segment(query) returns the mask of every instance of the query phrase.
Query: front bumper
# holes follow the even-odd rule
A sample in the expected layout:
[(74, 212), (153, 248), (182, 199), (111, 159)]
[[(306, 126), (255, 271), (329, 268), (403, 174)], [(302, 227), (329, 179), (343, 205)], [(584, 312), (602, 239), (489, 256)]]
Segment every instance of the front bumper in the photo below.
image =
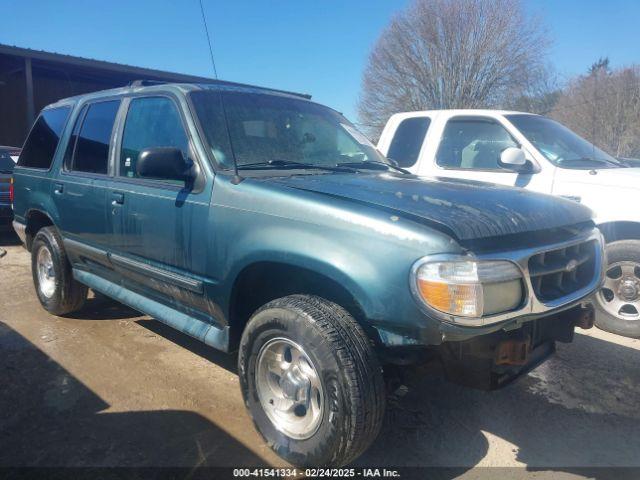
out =
[(555, 341), (566, 343), (572, 342), (575, 327), (589, 328), (593, 326), (594, 312), (593, 305), (579, 306), (558, 314), (531, 322), (516, 330), (506, 331), (502, 330), (491, 334), (464, 341), (445, 343), (438, 347), (438, 353), (448, 379), (456, 383), (475, 388), (490, 390), (501, 388), (544, 362), (555, 350)]

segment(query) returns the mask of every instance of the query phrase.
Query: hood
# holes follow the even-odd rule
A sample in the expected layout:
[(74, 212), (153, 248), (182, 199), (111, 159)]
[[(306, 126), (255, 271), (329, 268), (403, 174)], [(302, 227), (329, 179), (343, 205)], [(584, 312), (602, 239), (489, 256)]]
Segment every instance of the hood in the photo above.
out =
[(565, 170), (562, 174), (558, 176), (563, 182), (571, 183), (593, 185), (607, 187), (640, 189), (640, 168), (613, 168), (609, 169), (604, 169), (592, 170), (595, 174), (589, 172), (591, 171), (581, 170), (577, 171), (573, 170)]
[(514, 234), (573, 225), (591, 220), (592, 216), (591, 210), (574, 202), (547, 195), (529, 192), (519, 188), (503, 187), (485, 183), (462, 180), (419, 177), (388, 173), (363, 174), (325, 174), (270, 178), (269, 181), (292, 188), (328, 195), (386, 209), (396, 215), (430, 224), (450, 232), (459, 240), (468, 240)]

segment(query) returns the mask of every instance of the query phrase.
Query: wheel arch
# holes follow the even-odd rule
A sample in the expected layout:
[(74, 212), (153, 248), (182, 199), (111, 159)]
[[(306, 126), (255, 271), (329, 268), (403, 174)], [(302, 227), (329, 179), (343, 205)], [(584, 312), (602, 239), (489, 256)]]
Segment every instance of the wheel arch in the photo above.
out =
[(607, 243), (622, 240), (640, 240), (640, 222), (626, 221), (611, 221), (598, 225)]
[(49, 215), (40, 209), (30, 209), (25, 216), (26, 224), (25, 234), (26, 236), (26, 247), (28, 251), (31, 251), (33, 240), (40, 229), (49, 226), (55, 226), (55, 224)]
[(362, 305), (357, 299), (357, 294), (345, 286), (345, 282), (311, 268), (287, 262), (274, 260), (255, 261), (244, 267), (237, 275), (231, 289), (229, 304), (230, 350), (234, 350), (237, 346), (245, 326), (252, 314), (261, 306), (272, 300), (286, 296), (296, 294), (316, 295), (342, 306), (363, 328), (370, 337), (375, 340), (377, 336), (375, 329), (368, 328), (365, 321), (366, 316)]

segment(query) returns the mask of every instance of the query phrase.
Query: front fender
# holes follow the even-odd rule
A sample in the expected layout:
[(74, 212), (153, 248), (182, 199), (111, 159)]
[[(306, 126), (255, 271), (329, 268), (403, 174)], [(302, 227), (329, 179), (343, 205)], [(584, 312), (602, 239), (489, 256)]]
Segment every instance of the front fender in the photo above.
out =
[[(323, 276), (342, 286), (357, 303), (368, 325), (377, 329), (381, 339), (386, 345), (431, 344), (440, 342), (440, 321), (425, 316), (418, 306), (411, 293), (409, 282), (411, 266), (426, 252), (394, 247), (375, 234), (367, 237), (355, 232), (340, 232), (339, 236), (316, 225), (302, 224), (292, 220), (257, 215), (251, 212), (218, 212), (217, 217), (229, 215), (229, 221), (221, 222), (228, 229), (216, 243), (216, 253), (210, 257), (213, 263), (210, 270), (219, 272), (219, 297), (215, 300), (223, 309), (228, 317), (233, 286), (240, 273), (255, 263), (271, 262), (302, 268)], [(251, 229), (242, 227), (251, 224)]]

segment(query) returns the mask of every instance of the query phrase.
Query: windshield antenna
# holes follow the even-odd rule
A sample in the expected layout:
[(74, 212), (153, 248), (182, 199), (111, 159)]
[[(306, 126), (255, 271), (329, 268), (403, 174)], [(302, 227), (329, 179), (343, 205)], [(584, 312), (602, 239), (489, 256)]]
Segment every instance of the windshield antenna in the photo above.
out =
[(214, 58), (210, 36), (205, 15), (204, 11), (203, 6), (202, 0), (199, 0), (200, 8), (204, 27), (208, 44), (209, 52), (214, 74), (214, 77), (217, 81), (218, 76)]

